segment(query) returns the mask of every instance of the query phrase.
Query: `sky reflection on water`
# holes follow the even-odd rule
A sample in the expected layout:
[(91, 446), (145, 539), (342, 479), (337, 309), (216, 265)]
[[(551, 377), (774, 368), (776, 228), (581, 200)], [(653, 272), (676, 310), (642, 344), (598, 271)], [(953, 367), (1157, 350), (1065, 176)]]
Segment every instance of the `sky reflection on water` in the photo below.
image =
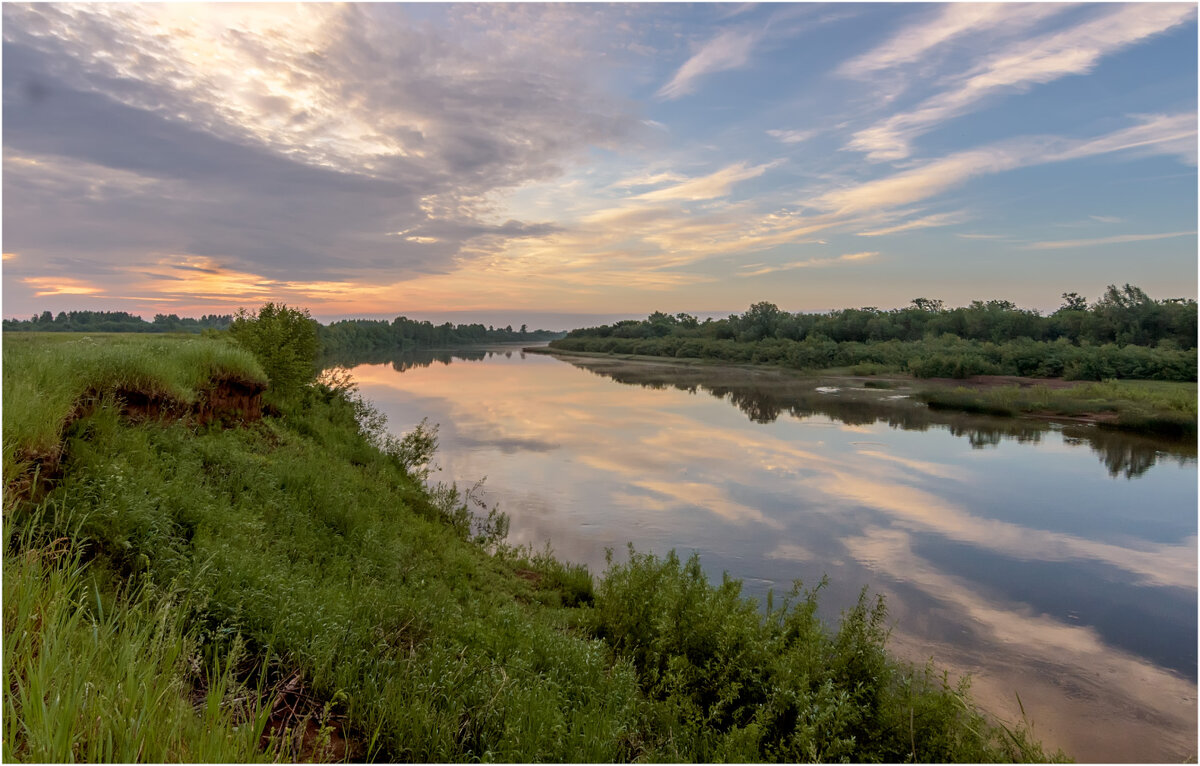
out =
[[(440, 478), (470, 482), (487, 475), (485, 497), (511, 516), (510, 542), (552, 545), (558, 555), (602, 571), (605, 548), (697, 552), (711, 577), (729, 570), (752, 596), (830, 577), (822, 604), (829, 620), (853, 601), (864, 584), (887, 595), (896, 651), (973, 672), (982, 700), (1008, 712), (1017, 691), (1044, 735), (1084, 760), (1174, 759), (1194, 754), (1196, 726), (1196, 444), (1161, 442), (1077, 426), (932, 412), (887, 390), (814, 391), (815, 383), (772, 372), (684, 368), (593, 360), (567, 361), (510, 350), (430, 352), (352, 369), (364, 395), (388, 415), (393, 430), (405, 431), (425, 416), (441, 424)], [(1111, 736), (1084, 733), (1080, 719), (1112, 721)]]

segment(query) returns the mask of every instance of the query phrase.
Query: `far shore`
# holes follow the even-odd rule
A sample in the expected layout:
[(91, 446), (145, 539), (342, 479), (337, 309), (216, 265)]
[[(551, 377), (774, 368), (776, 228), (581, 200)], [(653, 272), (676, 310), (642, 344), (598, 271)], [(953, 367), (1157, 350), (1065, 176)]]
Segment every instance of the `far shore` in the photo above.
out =
[[(976, 375), (963, 378), (917, 378), (907, 373), (852, 374), (848, 367), (800, 370), (777, 365), (733, 363), (704, 359), (554, 349), (548, 346), (522, 347), (524, 353), (693, 368), (734, 369), (756, 374), (766, 373), (811, 381), (814, 386), (825, 385), (885, 389), (908, 396), (933, 408), (1059, 422), (1092, 424), (1103, 427), (1174, 437), (1194, 437), (1196, 433), (1195, 403), (1197, 384), (1156, 381), (1093, 381), (999, 375)], [(1180, 397), (1191, 401), (1190, 412), (1179, 408)]]

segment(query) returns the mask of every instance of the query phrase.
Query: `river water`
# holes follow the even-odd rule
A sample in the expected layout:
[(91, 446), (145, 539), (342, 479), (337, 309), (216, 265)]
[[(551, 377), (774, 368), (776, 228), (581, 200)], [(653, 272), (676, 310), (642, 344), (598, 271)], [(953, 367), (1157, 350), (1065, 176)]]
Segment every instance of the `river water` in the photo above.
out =
[(440, 425), (437, 479), (467, 486), (486, 476), (481, 498), (510, 515), (509, 542), (552, 547), (558, 557), (603, 571), (606, 547), (623, 560), (626, 544), (657, 553), (697, 551), (711, 578), (724, 571), (742, 580), (747, 596), (783, 595), (797, 578), (810, 585), (828, 575), (821, 610), (832, 623), (866, 585), (887, 597), (892, 652), (918, 663), (932, 658), (955, 677), (969, 672), (976, 701), (1004, 721), (1030, 718), (1036, 737), (1082, 761), (1194, 761), (1197, 753), (1197, 445), (1126, 435), (1092, 426), (932, 412), (897, 389), (865, 388), (865, 380), (815, 381), (772, 370), (729, 369), (578, 358), (566, 360), (509, 347), (415, 352), (351, 367), (362, 394), (388, 416), (390, 429), (401, 434), (425, 417)]

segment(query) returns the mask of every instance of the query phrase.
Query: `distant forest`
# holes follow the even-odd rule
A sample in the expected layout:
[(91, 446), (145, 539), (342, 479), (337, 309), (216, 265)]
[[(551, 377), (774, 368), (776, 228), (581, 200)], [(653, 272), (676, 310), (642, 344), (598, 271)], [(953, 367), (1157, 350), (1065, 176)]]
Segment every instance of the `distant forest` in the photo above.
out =
[(82, 311), (60, 312), (55, 316), (48, 310), (27, 320), (3, 320), (3, 331), (64, 332), (138, 332), (147, 333), (190, 332), (199, 333), (206, 329), (223, 330), (228, 328), (233, 319), (233, 315), (204, 315), (199, 319), (159, 314), (150, 323), (138, 316), (119, 311)]
[(1081, 379), (1129, 378), (1196, 380), (1197, 302), (1189, 299), (1154, 300), (1139, 288), (1126, 284), (1122, 289), (1112, 285), (1093, 304), (1077, 293), (1063, 293), (1063, 305), (1050, 315), (1020, 308), (1007, 300), (974, 301), (966, 307), (946, 308), (940, 300), (916, 298), (905, 308), (886, 310), (870, 307), (837, 310), (821, 314), (789, 313), (768, 302), (755, 303), (745, 314), (701, 322), (692, 315), (657, 312), (644, 319), (574, 330), (550, 345), (557, 349), (720, 360), (733, 363), (773, 364), (800, 369), (853, 367), (857, 373), (907, 372), (919, 377), (965, 377), (982, 373)]
[(546, 330), (528, 330), (525, 324), (514, 330), (511, 325), (500, 328), (476, 323), (455, 325), (448, 322), (440, 325), (434, 325), (428, 321), (418, 321), (398, 316), (393, 321), (354, 319), (337, 321), (327, 325), (318, 325), (318, 333), (324, 354), (328, 356), (345, 355), (391, 350), (503, 342), (545, 341), (563, 337), (564, 333)]
[[(543, 330), (528, 330), (526, 324), (514, 329), (511, 325), (500, 328), (478, 324), (434, 324), (398, 316), (393, 321), (356, 319), (337, 321), (325, 326), (315, 322), (323, 354), (337, 356), (406, 349), (502, 342), (544, 341), (563, 337), (563, 332)], [(206, 315), (198, 319), (158, 314), (151, 323), (125, 312), (83, 311), (61, 312), (56, 317), (48, 310), (27, 320), (3, 320), (3, 331), (119, 332), (163, 333), (168, 332), (201, 332), (205, 330), (225, 330), (230, 326), (234, 315)]]

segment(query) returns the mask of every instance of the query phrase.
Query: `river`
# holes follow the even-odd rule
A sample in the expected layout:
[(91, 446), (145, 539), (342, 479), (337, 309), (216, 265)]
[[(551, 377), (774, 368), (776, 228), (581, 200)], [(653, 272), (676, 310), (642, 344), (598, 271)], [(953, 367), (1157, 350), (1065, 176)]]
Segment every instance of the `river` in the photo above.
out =
[(865, 586), (886, 596), (893, 653), (920, 664), (931, 658), (955, 677), (970, 673), (974, 698), (993, 715), (1010, 722), (1027, 715), (1042, 741), (1082, 761), (1132, 762), (1197, 760), (1197, 445), (1151, 439), (1083, 425), (932, 412), (897, 389), (868, 388), (860, 381), (830, 385), (778, 371), (550, 357), (510, 347), (414, 352), (351, 367), (362, 394), (389, 417), (389, 428), (401, 434), (425, 417), (440, 425), (437, 479), (467, 486), (486, 476), (481, 497), (511, 517), (509, 543), (551, 546), (558, 557), (603, 571), (606, 548), (623, 560), (627, 544), (656, 553), (698, 551), (709, 577), (736, 576), (749, 596), (784, 595), (797, 578), (810, 586), (828, 575), (821, 613), (832, 623)]

